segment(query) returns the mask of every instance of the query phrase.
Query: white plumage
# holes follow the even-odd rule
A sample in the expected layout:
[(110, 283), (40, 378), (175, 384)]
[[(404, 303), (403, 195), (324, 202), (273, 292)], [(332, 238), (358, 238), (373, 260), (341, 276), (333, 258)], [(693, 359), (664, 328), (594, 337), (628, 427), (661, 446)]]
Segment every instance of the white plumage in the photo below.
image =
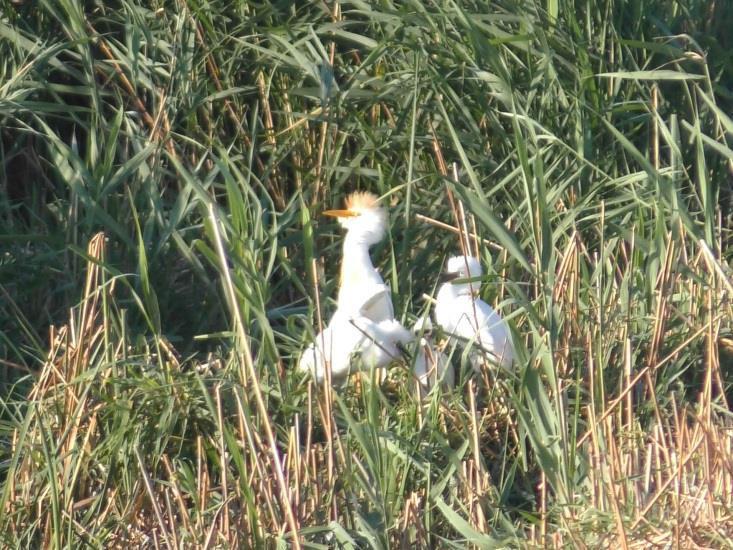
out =
[[(463, 340), (466, 345), (471, 347), (470, 357), (474, 369), (478, 371), (482, 362), (488, 360), (489, 364), (496, 364), (508, 370), (513, 367), (514, 350), (509, 329), (505, 321), (485, 302), (478, 297), (481, 281), (455, 282), (448, 281), (440, 287), (435, 308), (436, 321), (448, 334)], [(456, 256), (447, 260), (446, 275), (453, 279), (473, 279), (482, 275), (482, 269), (478, 260), (470, 256)]]

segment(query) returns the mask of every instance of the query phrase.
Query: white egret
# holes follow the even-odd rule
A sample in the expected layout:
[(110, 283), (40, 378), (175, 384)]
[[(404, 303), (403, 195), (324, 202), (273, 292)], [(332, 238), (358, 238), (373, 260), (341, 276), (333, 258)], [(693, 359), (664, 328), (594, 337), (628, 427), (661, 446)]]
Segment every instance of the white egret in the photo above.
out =
[(418, 319), (413, 328), (413, 332), (419, 339), (413, 365), (414, 373), (423, 390), (428, 391), (440, 381), (445, 389), (454, 388), (454, 373), (448, 357), (434, 345), (432, 338), (432, 324), (428, 315)]
[(376, 196), (367, 192), (355, 192), (346, 198), (346, 209), (325, 211), (324, 215), (337, 217), (339, 222), (347, 231), (344, 241), (340, 283), (336, 311), (328, 325), (305, 350), (299, 361), (299, 369), (311, 372), (319, 383), (325, 379), (326, 364), (330, 364), (333, 383), (343, 382), (351, 372), (353, 360), (360, 361), (357, 370), (386, 367), (392, 361), (401, 357), (400, 346), (414, 340), (414, 336), (397, 321), (394, 316), (390, 290), (372, 263), (368, 248), (381, 240), (386, 233), (387, 213), (379, 204)]
[(450, 282), (455, 279), (470, 279), (482, 276), (482, 269), (478, 260), (470, 256), (456, 256), (448, 260), (445, 274), (449, 280), (441, 285), (437, 297), (435, 311), (436, 320), (449, 335), (457, 336), (472, 346), (470, 358), (474, 369), (478, 371), (483, 358), (506, 369), (513, 368), (514, 350), (509, 329), (506, 323), (496, 311), (478, 297), (480, 281)]
[(369, 248), (383, 239), (386, 233), (387, 213), (379, 204), (376, 196), (368, 192), (354, 192), (346, 198), (346, 209), (336, 210), (326, 210), (323, 215), (337, 217), (338, 221), (347, 231), (344, 240), (339, 293), (337, 301), (338, 309), (344, 313), (361, 314), (374, 321), (393, 319), (394, 313), (390, 290), (373, 264), (369, 252)]

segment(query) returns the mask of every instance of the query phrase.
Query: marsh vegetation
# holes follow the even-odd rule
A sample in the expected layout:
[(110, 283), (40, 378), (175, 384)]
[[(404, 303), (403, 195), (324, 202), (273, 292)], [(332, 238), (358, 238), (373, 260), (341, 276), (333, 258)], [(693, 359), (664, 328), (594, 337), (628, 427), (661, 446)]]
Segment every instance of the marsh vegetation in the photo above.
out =
[[(0, 0), (0, 545), (12, 547), (467, 547), (727, 547), (733, 535), (733, 436), (730, 406), (733, 365), (731, 240), (733, 161), (733, 10), (728, 3), (693, 0), (499, 0), (491, 2), (379, 2), (17, 1)], [(395, 315), (407, 325), (427, 310), (445, 259), (461, 250), (454, 228), (465, 227), (486, 271), (482, 297), (510, 319), (519, 370), (472, 380), (461, 370), (456, 389), (416, 399), (409, 369), (394, 367), (384, 381), (363, 375), (337, 391), (326, 391), (294, 368), (300, 353), (335, 307), (341, 237), (338, 225), (318, 215), (356, 189), (371, 190), (390, 208), (389, 233), (371, 254), (392, 290)]]

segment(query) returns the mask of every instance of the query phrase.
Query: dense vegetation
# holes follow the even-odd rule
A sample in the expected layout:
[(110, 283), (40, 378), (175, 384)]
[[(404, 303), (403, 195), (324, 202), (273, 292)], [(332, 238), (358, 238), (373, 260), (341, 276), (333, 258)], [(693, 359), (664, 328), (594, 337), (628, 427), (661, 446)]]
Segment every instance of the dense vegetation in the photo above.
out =
[[(733, 147), (733, 5), (699, 0), (500, 0), (489, 2), (381, 2), (0, 1), (0, 545), (21, 547), (144, 546), (193, 547), (273, 546), (416, 547), (729, 545), (733, 532), (732, 311)], [(293, 368), (299, 353), (333, 310), (341, 243), (338, 225), (318, 215), (354, 189), (372, 190), (390, 207), (390, 236), (371, 253), (392, 289), (397, 316), (407, 324), (426, 311), (445, 258), (465, 246), (476, 248), (488, 272), (483, 297), (510, 318), (519, 356), (517, 376), (501, 372), (417, 399), (408, 369), (395, 366), (385, 381), (353, 377), (347, 388), (326, 392)], [(461, 246), (457, 233), (436, 222), (478, 235)]]

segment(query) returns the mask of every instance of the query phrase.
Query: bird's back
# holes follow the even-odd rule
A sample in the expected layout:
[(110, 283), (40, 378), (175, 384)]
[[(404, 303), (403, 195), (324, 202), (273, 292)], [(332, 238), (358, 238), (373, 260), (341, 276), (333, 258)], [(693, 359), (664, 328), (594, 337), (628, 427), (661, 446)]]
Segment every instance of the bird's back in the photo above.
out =
[(478, 346), (490, 354), (494, 360), (505, 368), (511, 368), (514, 354), (510, 331), (507, 324), (494, 309), (481, 299), (474, 299), (469, 295), (451, 295), (446, 292), (441, 296), (439, 292), (435, 311), (437, 321), (445, 331), (467, 341), (474, 346)]
[(513, 361), (513, 345), (511, 339), (511, 334), (508, 325), (500, 315), (490, 306), (482, 300), (478, 299), (475, 302), (479, 324), (479, 335), (477, 340), (480, 340), (481, 347), (492, 354), (496, 362), (505, 368), (511, 368)]
[(376, 323), (364, 317), (359, 317), (356, 322), (357, 327), (362, 330), (366, 337), (360, 344), (361, 359), (365, 369), (386, 367), (391, 362), (401, 357), (400, 345), (408, 344), (415, 337), (395, 319), (388, 319)]
[(350, 374), (352, 366), (352, 357), (359, 356), (358, 365), (361, 369), (382, 368), (401, 356), (398, 344), (406, 344), (415, 337), (396, 320), (392, 319), (376, 322), (362, 315), (353, 316), (338, 309), (326, 328), (316, 336), (315, 341), (307, 347), (299, 361), (299, 369), (311, 372), (319, 383), (325, 378), (326, 361), (330, 363), (333, 382), (342, 381)]
[[(437, 301), (435, 309), (436, 321), (447, 333), (456, 335), (462, 338), (471, 338), (476, 331), (476, 327), (481, 325), (481, 323), (477, 324), (473, 306), (474, 301), (470, 296), (464, 295), (456, 295), (441, 289), (437, 297)], [(481, 314), (480, 307), (475, 313)]]

